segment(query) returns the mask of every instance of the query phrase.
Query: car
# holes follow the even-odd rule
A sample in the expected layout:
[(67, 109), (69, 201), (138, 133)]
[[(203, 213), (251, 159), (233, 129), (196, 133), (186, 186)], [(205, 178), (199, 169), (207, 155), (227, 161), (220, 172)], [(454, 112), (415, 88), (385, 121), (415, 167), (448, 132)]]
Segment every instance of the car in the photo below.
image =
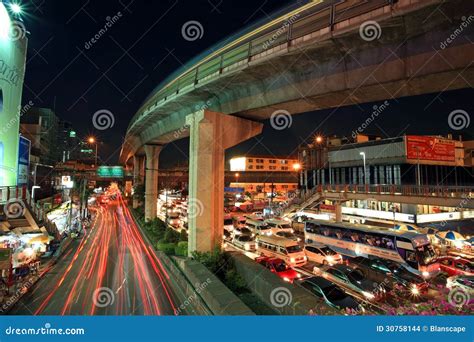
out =
[(474, 276), (465, 276), (459, 275), (457, 276), (449, 277), (447, 280), (446, 287), (450, 289), (459, 288), (471, 295), (471, 299), (474, 294)]
[(258, 235), (265, 235), (269, 236), (272, 235), (272, 230), (263, 220), (259, 220), (251, 219), (247, 218), (246, 223), (246, 227), (251, 230), (253, 234)]
[(409, 271), (404, 267), (398, 263), (383, 259), (375, 258), (370, 259), (368, 258), (359, 257), (357, 258), (350, 259), (351, 265), (352, 265), (361, 270), (365, 278), (378, 284), (388, 290), (391, 290), (398, 286), (401, 286), (405, 293), (414, 296), (424, 293), (428, 290), (429, 286), (424, 277), (413, 273)]
[(245, 234), (241, 235), (238, 235), (233, 238), (232, 242), (235, 246), (240, 248), (246, 251), (254, 251), (256, 250), (256, 246), (254, 238), (250, 235)]
[(269, 219), (265, 220), (265, 222), (271, 229), (273, 235), (280, 231), (286, 231), (284, 232), (294, 233), (294, 229), (292, 227), (291, 222), (283, 219)]
[(289, 232), (284, 231), (280, 231), (275, 234), (275, 235), (281, 237), (292, 240), (298, 242), (302, 241), (300, 240), (302, 239), (298, 237), (294, 234)]
[(233, 226), (234, 228), (239, 227), (245, 227), (246, 218), (244, 217), (239, 216), (235, 216), (232, 218), (233, 222)]
[(232, 240), (232, 236), (231, 232), (227, 231), (229, 230), (224, 230), (223, 235), (223, 240), (227, 242), (231, 242)]
[(264, 257), (260, 257), (255, 259), (255, 261), (270, 270), (271, 272), (276, 274), (285, 281), (292, 283), (296, 279), (301, 278), (301, 274), (296, 271), (286, 264), (283, 260), (278, 258)]
[(337, 309), (343, 309), (348, 308), (358, 310), (362, 308), (359, 302), (342, 290), (340, 287), (326, 279), (325, 278), (316, 276), (316, 277), (307, 278), (300, 283), (301, 286), (309, 291), (318, 297), (321, 298), (330, 306)]
[(166, 220), (169, 225), (175, 228), (176, 228), (180, 227), (181, 223), (181, 219), (180, 221), (179, 217), (177, 218), (168, 217), (167, 220)]
[(324, 276), (329, 280), (341, 284), (343, 284), (354, 291), (359, 293), (369, 300), (378, 300), (382, 298), (384, 294), (385, 290), (376, 283), (374, 287), (374, 282), (367, 279), (364, 275), (360, 269), (355, 268), (342, 264), (338, 264), (340, 265), (335, 265), (329, 268), (325, 271)]
[(249, 235), (254, 236), (253, 232), (249, 229), (246, 227), (235, 227), (232, 233), (234, 236), (243, 235)]
[(225, 219), (224, 220), (224, 230), (229, 231), (229, 232), (233, 231), (234, 227), (234, 223), (232, 218), (227, 218)]
[(320, 264), (327, 265), (333, 265), (337, 264), (342, 263), (343, 260), (341, 255), (335, 252), (325, 245), (321, 244), (314, 243), (310, 245), (305, 245), (304, 250), (305, 254), (309, 260)]
[(474, 264), (471, 260), (464, 259), (458, 256), (445, 256), (437, 259), (442, 272), (446, 272), (450, 276), (463, 275), (470, 276), (474, 276)]

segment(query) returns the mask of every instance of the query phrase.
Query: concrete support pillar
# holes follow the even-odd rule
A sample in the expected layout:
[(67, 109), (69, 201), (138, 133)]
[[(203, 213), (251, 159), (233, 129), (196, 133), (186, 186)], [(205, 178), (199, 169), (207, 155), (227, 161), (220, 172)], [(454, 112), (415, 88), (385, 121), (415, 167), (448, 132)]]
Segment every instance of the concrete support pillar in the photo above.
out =
[[(139, 174), (140, 176), (139, 161), (140, 161), (138, 156), (134, 154), (133, 159), (133, 186), (136, 187), (139, 183), (140, 185), (140, 179)], [(139, 202), (138, 198), (135, 197), (137, 196), (133, 196), (133, 208), (137, 208), (139, 206)]]
[(186, 122), (190, 129), (189, 189), (188, 218), (189, 233), (188, 238), (188, 251), (190, 256), (193, 251), (207, 252), (220, 247), (222, 242), (224, 214), (224, 178), (225, 150), (261, 133), (263, 124), (235, 117), (205, 110), (186, 116)]
[(337, 223), (341, 223), (342, 221), (342, 206), (340, 202), (336, 202), (335, 205), (335, 219)]
[(146, 157), (147, 156), (138, 156), (138, 164), (139, 176), (139, 180), (140, 184), (143, 184), (145, 181)]
[(158, 182), (159, 152), (160, 154), (162, 147), (161, 145), (145, 145), (144, 149), (146, 154), (146, 162), (145, 195), (145, 221), (149, 221), (157, 217)]

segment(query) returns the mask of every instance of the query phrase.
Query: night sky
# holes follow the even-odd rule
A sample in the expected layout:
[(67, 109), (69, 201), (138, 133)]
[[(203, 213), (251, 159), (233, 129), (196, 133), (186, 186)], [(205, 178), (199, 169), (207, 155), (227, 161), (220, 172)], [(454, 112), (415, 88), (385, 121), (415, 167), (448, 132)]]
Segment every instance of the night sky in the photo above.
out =
[[(290, 1), (244, 0), (93, 0), (32, 0), (23, 2), (27, 15), (24, 20), (25, 26), (30, 31), (23, 104), (32, 99), (36, 106), (54, 108), (60, 118), (71, 122), (81, 136), (94, 135), (101, 141), (100, 154), (104, 163), (117, 163), (121, 143), (130, 119), (151, 91), (170, 74), (200, 53), (220, 42), (230, 35), (260, 20), (265, 20), (277, 10), (294, 3)], [(395, 100), (365, 131), (387, 137), (408, 134), (460, 134), (473, 140), (474, 123), (464, 130), (452, 131), (447, 122), (448, 113), (460, 109), (474, 114), (473, 89), (457, 91)], [(227, 156), (245, 153), (256, 154), (294, 155), (296, 146), (315, 134), (350, 136), (353, 129), (361, 124), (371, 112), (373, 104), (325, 110), (294, 116), (292, 127), (282, 131), (274, 131), (269, 124), (265, 125), (264, 134), (229, 150)], [(162, 152), (160, 167), (168, 167), (187, 160), (188, 140), (184, 139), (170, 145)], [(103, 109), (112, 112), (115, 118), (114, 128), (103, 131), (95, 130), (92, 124), (92, 114)], [(185, 40), (181, 33), (182, 25), (191, 20), (199, 21), (204, 29), (203, 37), (193, 42)], [(113, 15), (119, 18), (97, 42), (90, 44), (91, 40)]]

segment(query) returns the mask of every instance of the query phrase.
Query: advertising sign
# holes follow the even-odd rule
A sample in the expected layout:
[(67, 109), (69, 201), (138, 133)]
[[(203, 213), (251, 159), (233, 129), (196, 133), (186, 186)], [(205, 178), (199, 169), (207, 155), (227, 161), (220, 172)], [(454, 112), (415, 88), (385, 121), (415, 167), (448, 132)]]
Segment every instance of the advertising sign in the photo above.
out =
[(62, 176), (61, 179), (61, 184), (64, 188), (68, 189), (72, 189), (74, 185), (74, 183), (70, 176)]
[(97, 176), (100, 178), (123, 178), (124, 176), (124, 171), (123, 167), (119, 166), (100, 166), (97, 170)]
[(19, 129), (19, 118), (21, 110), (21, 103), (25, 62), (26, 39), (9, 39), (1, 34), (3, 32), (9, 32), (12, 26), (12, 22), (3, 4), (0, 3), (0, 186), (16, 186), (17, 180), (18, 163)]
[(31, 142), (23, 136), (20, 136), (19, 145), (18, 167), (17, 182), (19, 186), (28, 184), (28, 179), (30, 159), (30, 154)]
[(425, 136), (407, 136), (406, 141), (407, 159), (412, 160), (426, 161), (455, 162), (455, 142), (453, 141), (435, 137)]

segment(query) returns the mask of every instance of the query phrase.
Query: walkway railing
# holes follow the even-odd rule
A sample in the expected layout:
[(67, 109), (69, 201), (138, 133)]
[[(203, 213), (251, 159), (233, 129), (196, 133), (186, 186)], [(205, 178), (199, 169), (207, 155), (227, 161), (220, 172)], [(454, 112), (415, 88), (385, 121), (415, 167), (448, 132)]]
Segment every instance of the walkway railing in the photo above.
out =
[(191, 65), (182, 73), (166, 84), (147, 101), (133, 118), (127, 130), (131, 130), (136, 123), (156, 106), (200, 83), (205, 82), (212, 78), (228, 71), (233, 71), (235, 67), (265, 56), (270, 52), (278, 51), (290, 45), (295, 41), (300, 40), (314, 32), (326, 29), (333, 30), (335, 25), (341, 22), (384, 7), (393, 5), (398, 0), (374, 0), (368, 1), (346, 0), (335, 3), (331, 2), (324, 2), (305, 5), (300, 8), (234, 40), (234, 41), (210, 54), (197, 63)]
[(406, 185), (369, 185), (347, 184), (340, 185), (319, 185), (306, 195), (305, 193), (305, 199), (312, 196), (315, 193), (323, 193), (327, 192), (338, 193), (356, 193), (365, 194), (388, 195), (413, 196), (433, 197), (444, 198), (470, 198), (474, 197), (474, 187), (444, 186), (428, 186)]

